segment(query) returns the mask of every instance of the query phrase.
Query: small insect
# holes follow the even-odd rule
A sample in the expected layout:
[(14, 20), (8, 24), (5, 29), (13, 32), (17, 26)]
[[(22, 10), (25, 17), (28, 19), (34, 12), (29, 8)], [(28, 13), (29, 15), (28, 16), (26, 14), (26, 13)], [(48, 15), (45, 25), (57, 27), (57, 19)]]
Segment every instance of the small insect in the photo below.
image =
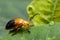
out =
[(29, 31), (30, 23), (29, 22), (23, 19), (19, 18), (15, 18), (11, 20), (6, 24), (6, 29), (9, 30), (17, 30), (17, 31), (21, 29), (22, 27), (26, 27), (28, 32), (31, 32)]

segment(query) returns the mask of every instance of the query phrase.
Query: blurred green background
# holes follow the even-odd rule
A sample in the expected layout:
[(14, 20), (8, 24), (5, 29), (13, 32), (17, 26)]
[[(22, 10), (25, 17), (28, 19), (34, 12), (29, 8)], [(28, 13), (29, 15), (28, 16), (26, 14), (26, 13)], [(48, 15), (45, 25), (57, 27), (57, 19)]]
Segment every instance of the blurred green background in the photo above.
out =
[[(53, 26), (54, 22), (60, 22), (60, 0), (34, 0), (27, 6), (27, 12), (29, 14), (29, 18), (33, 18), (31, 20), (33, 22), (34, 25), (40, 25), (40, 24), (52, 24)], [(35, 15), (35, 16), (34, 15)], [(33, 16), (34, 16), (34, 17)]]
[[(34, 0), (33, 2), (32, 0), (0, 0), (0, 40), (60, 40), (60, 22), (57, 22), (55, 24), (51, 25), (50, 24), (43, 24), (43, 25), (39, 25), (39, 26), (37, 25), (37, 26), (34, 26), (30, 28), (31, 33), (30, 34), (24, 31), (23, 32), (19, 32), (16, 34), (17, 35), (11, 36), (11, 34), (8, 34), (9, 33), (9, 31), (5, 29), (5, 26), (8, 21), (14, 18), (13, 18), (20, 17), (20, 18), (23, 18), (27, 20), (30, 18), (28, 17), (27, 10), (26, 9), (28, 5), (30, 5), (31, 2), (35, 3), (37, 5), (36, 3), (38, 3), (38, 2), (40, 3), (39, 0)], [(56, 0), (53, 0), (53, 2), (52, 2), (52, 0), (48, 0), (49, 3), (51, 2), (53, 3), (53, 2), (55, 2)], [(47, 0), (43, 0), (43, 1), (41, 0), (40, 1), (44, 2), (45, 1), (46, 2)], [(59, 3), (60, 3), (60, 0)], [(34, 5), (35, 8), (35, 5)], [(58, 7), (57, 7), (59, 9)], [(44, 10), (43, 10), (45, 12)], [(58, 2), (57, 2), (58, 3)], [(43, 3), (44, 4), (44, 3)], [(47, 4), (46, 4), (47, 5)], [(33, 6), (33, 5), (32, 6)], [(59, 6), (59, 5), (58, 5)], [(37, 7), (38, 8), (38, 7)], [(52, 8), (53, 8), (53, 7)], [(38, 10), (38, 9), (37, 9)], [(34, 11), (34, 10), (33, 11)], [(54, 11), (54, 10), (53, 10)], [(38, 16), (37, 17), (38, 17)]]

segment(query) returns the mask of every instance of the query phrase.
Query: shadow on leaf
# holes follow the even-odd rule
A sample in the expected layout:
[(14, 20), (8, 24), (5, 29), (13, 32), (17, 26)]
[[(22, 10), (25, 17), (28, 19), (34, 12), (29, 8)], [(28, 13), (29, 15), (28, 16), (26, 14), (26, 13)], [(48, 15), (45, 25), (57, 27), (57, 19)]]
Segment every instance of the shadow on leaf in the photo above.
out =
[(11, 36), (13, 36), (17, 34), (17, 33), (21, 33), (20, 34), (24, 32), (25, 33), (29, 33), (30, 34), (31, 33), (30, 30), (29, 30), (19, 29), (21, 30), (16, 31), (18, 30), (11, 30), (10, 29), (9, 34), (11, 34)]

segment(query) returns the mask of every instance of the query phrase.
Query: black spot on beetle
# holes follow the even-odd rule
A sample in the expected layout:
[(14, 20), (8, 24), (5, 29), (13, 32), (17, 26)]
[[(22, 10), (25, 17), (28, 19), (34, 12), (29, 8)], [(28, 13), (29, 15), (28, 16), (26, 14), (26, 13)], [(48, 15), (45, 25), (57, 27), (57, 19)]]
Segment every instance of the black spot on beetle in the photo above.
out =
[(14, 22), (15, 24), (14, 20), (10, 20), (6, 25), (6, 29), (10, 29), (14, 27), (15, 26)]

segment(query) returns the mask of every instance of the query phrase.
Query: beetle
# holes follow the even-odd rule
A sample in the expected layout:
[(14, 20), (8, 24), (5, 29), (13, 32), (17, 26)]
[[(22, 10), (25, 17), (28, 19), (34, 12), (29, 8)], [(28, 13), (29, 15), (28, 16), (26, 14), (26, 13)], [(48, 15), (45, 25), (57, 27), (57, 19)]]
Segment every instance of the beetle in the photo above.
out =
[(17, 31), (21, 29), (22, 27), (26, 27), (28, 32), (31, 32), (29, 31), (30, 23), (29, 22), (21, 18), (15, 18), (13, 19), (7, 22), (9, 23), (6, 24), (6, 28), (4, 29), (9, 30), (17, 30)]

